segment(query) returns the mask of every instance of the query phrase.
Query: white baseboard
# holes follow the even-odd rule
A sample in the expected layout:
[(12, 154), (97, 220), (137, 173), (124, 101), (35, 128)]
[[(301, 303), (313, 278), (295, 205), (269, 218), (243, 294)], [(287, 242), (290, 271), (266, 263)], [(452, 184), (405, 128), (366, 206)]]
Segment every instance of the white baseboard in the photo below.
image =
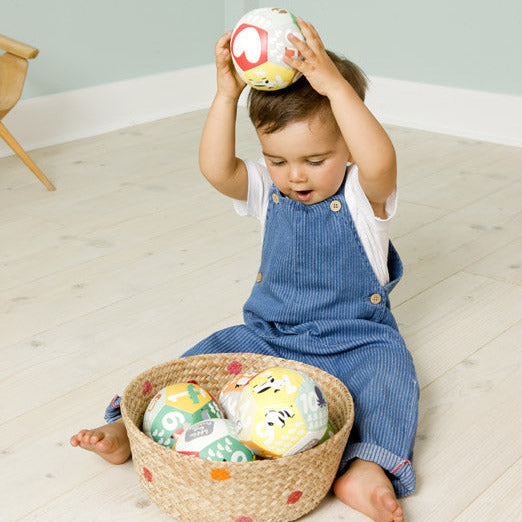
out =
[(522, 147), (522, 97), (412, 82), (376, 77), (372, 77), (367, 104), (381, 122), (396, 125), (507, 145)]
[[(213, 64), (191, 68), (46, 96), (22, 100), (4, 120), (7, 127), (26, 150), (38, 148), (96, 135), (141, 123), (153, 121), (178, 114), (209, 107), (215, 91), (215, 72)], [(522, 97), (453, 88), (378, 77), (372, 77), (367, 104), (381, 122), (391, 124), (515, 146), (522, 147)], [(13, 154), (6, 144), (0, 141), (0, 157)]]
[[(97, 135), (138, 124), (157, 120), (179, 114), (209, 107), (215, 92), (215, 66), (211, 64), (186, 69), (55, 94), (23, 100), (5, 117), (4, 123), (16, 140), (27, 150), (33, 149)], [(0, 157), (13, 153), (0, 139)]]

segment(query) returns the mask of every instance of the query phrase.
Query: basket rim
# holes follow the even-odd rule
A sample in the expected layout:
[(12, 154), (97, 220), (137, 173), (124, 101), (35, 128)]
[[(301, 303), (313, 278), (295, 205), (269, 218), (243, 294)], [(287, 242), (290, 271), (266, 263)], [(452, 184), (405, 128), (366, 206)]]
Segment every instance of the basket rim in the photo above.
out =
[[(144, 444), (154, 451), (168, 459), (188, 459), (187, 463), (191, 462), (195, 465), (208, 464), (230, 469), (242, 467), (255, 466), (258, 470), (263, 466), (285, 465), (291, 459), (298, 459), (306, 455), (312, 458), (314, 453), (323, 452), (327, 447), (338, 443), (339, 438), (346, 437), (346, 432), (350, 433), (354, 419), (354, 403), (353, 398), (345, 384), (333, 375), (315, 366), (300, 361), (261, 354), (246, 352), (223, 352), (182, 357), (161, 363), (143, 371), (132, 379), (124, 390), (120, 406), (123, 420), (127, 429), (131, 443), (137, 442), (140, 444)], [(180, 453), (156, 443), (142, 431), (130, 417), (127, 407), (127, 401), (131, 388), (138, 384), (157, 369), (170, 365), (182, 364), (195, 359), (200, 360), (211, 357), (217, 358), (217, 356), (233, 360), (238, 357), (242, 358), (247, 355), (251, 355), (262, 358), (277, 360), (290, 365), (289, 368), (294, 363), (300, 366), (309, 367), (325, 376), (338, 382), (345, 391), (345, 398), (349, 402), (347, 411), (351, 412), (344, 423), (335, 433), (332, 437), (320, 444), (301, 452), (281, 458), (270, 458), (244, 462), (214, 461), (203, 459), (196, 459), (192, 456)]]

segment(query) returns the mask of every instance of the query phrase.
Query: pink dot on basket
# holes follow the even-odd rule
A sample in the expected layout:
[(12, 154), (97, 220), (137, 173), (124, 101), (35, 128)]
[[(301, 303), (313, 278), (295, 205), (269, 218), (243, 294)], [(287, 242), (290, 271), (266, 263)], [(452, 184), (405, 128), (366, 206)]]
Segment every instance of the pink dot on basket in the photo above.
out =
[(152, 474), (145, 466), (143, 469), (143, 472), (145, 479), (149, 482), (153, 481), (152, 480)]
[(151, 381), (146, 381), (143, 383), (142, 392), (143, 396), (145, 397), (149, 395), (151, 393), (152, 389), (152, 384), (149, 382)]
[(230, 374), (237, 375), (241, 373), (242, 369), (242, 364), (237, 361), (233, 361), (227, 366), (227, 370)]
[(253, 519), (249, 517), (241, 517), (235, 520), (237, 521), (234, 522), (253, 522)]
[(287, 500), (287, 503), (290, 504), (295, 504), (301, 497), (303, 493), (302, 491), (294, 491), (294, 492), (290, 494)]

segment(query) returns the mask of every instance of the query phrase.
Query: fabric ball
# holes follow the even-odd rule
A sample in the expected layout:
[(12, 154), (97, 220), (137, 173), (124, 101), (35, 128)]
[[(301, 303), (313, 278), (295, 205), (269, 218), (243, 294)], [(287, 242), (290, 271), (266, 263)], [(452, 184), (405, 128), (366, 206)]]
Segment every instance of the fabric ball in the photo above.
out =
[(239, 441), (236, 433), (234, 424), (229, 420), (225, 419), (210, 419), (193, 425), (185, 430), (178, 439), (175, 446), (175, 450), (180, 453), (199, 457), (206, 460), (219, 461), (244, 462), (253, 460), (253, 454), (251, 450)]
[(203, 420), (214, 418), (223, 418), (224, 416), (220, 406), (209, 393), (198, 385), (193, 383), (176, 383), (161, 389), (151, 400), (145, 412), (143, 422), (143, 431), (156, 442), (166, 447), (172, 448), (178, 436), (188, 427)]
[(324, 394), (316, 382), (305, 373), (286, 368), (274, 367), (261, 372), (251, 379), (241, 392), (237, 405), (237, 429), (240, 440), (259, 456), (271, 458), (293, 455), (317, 445), (325, 433), (328, 422), (328, 406)]
[(225, 384), (221, 391), (218, 399), (221, 406), (224, 411), (226, 418), (235, 421), (236, 417), (237, 403), (241, 392), (251, 379), (257, 375), (257, 372), (249, 372), (247, 373), (239, 374)]
[(303, 36), (294, 15), (284, 9), (267, 7), (256, 9), (245, 14), (239, 21), (233, 31), (231, 38), (231, 54), (234, 65), (241, 78), (252, 87), (259, 90), (276, 90), (284, 88), (294, 82), (301, 76), (300, 72), (286, 64), (283, 60), (284, 55), (297, 58), (301, 55), (296, 48), (288, 41), (287, 36), (291, 33), (303, 41)]

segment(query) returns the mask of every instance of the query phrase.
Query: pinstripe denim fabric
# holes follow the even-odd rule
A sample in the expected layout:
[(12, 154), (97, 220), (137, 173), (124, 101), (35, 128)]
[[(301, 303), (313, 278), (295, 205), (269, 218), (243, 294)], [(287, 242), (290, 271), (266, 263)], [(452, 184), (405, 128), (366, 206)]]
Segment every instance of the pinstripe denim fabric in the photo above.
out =
[(411, 463), (417, 423), (418, 386), (411, 356), (406, 347), (391, 313), (388, 294), (402, 276), (402, 264), (394, 248), (390, 243), (389, 259), (390, 283), (383, 287), (377, 280), (357, 233), (344, 197), (344, 186), (332, 197), (320, 203), (308, 206), (285, 197), (273, 186), (268, 208), (260, 272), (250, 297), (244, 307), (245, 324), (220, 331), (199, 343), (184, 355), (221, 352), (252, 352), (298, 360), (321, 368), (342, 380), (353, 395), (355, 404), (355, 423), (338, 472), (343, 473), (352, 459), (360, 458), (378, 463), (389, 473), (398, 496), (411, 495), (415, 486), (415, 474)]

